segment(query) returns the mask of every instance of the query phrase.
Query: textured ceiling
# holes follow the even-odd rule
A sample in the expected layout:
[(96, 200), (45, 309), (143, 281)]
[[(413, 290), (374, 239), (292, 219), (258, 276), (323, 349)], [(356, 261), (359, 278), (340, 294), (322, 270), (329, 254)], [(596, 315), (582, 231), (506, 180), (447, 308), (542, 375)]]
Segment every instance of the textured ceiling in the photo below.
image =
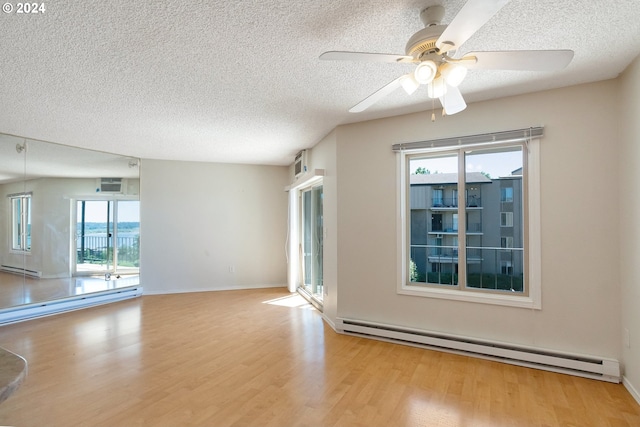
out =
[[(407, 39), (422, 27), (418, 12), (428, 5), (441, 4), (447, 8), (443, 23), (449, 23), (463, 4), (464, 0), (338, 0), (186, 1), (182, 0), (146, 1), (115, 0), (103, 1), (58, 0), (45, 2), (46, 12), (37, 14), (0, 13), (0, 132), (143, 158), (288, 165), (298, 150), (312, 146), (339, 124), (429, 109), (432, 105), (422, 89), (409, 98), (401, 89), (364, 113), (352, 114), (346, 110), (376, 90), (413, 67), (408, 64), (329, 62), (317, 59), (326, 50), (349, 50), (403, 54)], [(597, 1), (591, 0), (512, 0), (459, 50), (572, 49), (576, 55), (567, 69), (556, 73), (472, 70), (460, 88), (468, 103), (488, 99), (613, 78), (640, 53), (640, 2), (636, 0)]]

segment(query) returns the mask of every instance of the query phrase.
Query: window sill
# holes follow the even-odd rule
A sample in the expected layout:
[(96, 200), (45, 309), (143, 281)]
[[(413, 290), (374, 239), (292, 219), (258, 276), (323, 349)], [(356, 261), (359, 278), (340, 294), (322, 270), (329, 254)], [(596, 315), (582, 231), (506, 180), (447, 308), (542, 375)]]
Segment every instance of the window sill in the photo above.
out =
[(504, 294), (498, 293), (488, 293), (450, 289), (405, 285), (398, 289), (398, 294), (431, 298), (496, 305), (520, 308), (537, 309), (541, 308), (539, 303), (529, 296)]
[(20, 250), (12, 249), (8, 252), (11, 254), (20, 255), (27, 255), (31, 256), (31, 251), (26, 251)]

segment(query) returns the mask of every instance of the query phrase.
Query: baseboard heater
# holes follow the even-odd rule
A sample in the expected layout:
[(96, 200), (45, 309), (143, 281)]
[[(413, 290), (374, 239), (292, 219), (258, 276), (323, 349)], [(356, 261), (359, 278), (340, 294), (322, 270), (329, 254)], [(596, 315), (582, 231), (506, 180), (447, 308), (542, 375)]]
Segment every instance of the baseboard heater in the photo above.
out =
[(22, 305), (4, 309), (0, 309), (0, 325), (18, 322), (31, 319), (95, 306), (124, 300), (140, 296), (143, 292), (142, 286), (133, 286), (126, 288), (122, 288), (100, 292), (85, 294), (63, 299)]
[(23, 268), (21, 267), (17, 267), (5, 265), (1, 265), (0, 270), (11, 273), (23, 275), (23, 274), (27, 276), (38, 278), (42, 277), (42, 272)]
[(338, 318), (336, 322), (336, 330), (340, 333), (425, 348), (472, 356), (516, 365), (617, 383), (621, 381), (620, 366), (618, 360), (598, 357), (572, 354), (541, 349), (475, 339), (420, 330), (351, 319)]

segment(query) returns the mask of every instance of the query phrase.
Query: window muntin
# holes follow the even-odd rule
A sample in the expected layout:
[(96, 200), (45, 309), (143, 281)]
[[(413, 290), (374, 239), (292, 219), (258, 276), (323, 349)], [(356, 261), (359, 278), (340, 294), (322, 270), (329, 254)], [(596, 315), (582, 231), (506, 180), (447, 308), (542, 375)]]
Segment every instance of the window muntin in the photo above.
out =
[(31, 194), (23, 194), (21, 195), (10, 196), (12, 220), (11, 235), (11, 251), (27, 252), (31, 251)]
[[(407, 224), (407, 238), (410, 257), (405, 267), (411, 272), (405, 285), (456, 290), (464, 292), (507, 292), (527, 296), (528, 290), (525, 282), (524, 213), (525, 199), (523, 179), (527, 151), (522, 143), (499, 146), (466, 148), (443, 153), (426, 152), (407, 155), (409, 220)], [(464, 192), (464, 199), (458, 203), (448, 202), (446, 194), (457, 195)], [(443, 203), (426, 205), (419, 200), (440, 200), (441, 196)], [(420, 177), (412, 171), (433, 171)], [(465, 192), (457, 191), (464, 185)]]

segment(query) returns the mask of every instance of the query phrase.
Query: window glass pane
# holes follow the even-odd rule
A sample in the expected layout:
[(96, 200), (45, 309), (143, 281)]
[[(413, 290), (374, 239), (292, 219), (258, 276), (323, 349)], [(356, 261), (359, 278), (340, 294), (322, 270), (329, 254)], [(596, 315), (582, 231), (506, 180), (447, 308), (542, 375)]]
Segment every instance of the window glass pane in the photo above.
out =
[(30, 251), (31, 247), (31, 211), (30, 206), (31, 196), (19, 196), (17, 197), (11, 197), (11, 203), (12, 209), (11, 213), (12, 217), (11, 236), (11, 246), (12, 250), (23, 251)]
[[(523, 275), (523, 208), (524, 204), (522, 175), (524, 153), (521, 146), (507, 148), (467, 151), (465, 157), (469, 195), (467, 202), (467, 223), (466, 256), (467, 287), (518, 292), (524, 292)], [(472, 194), (477, 195), (480, 203), (472, 203), (470, 199)]]
[(312, 293), (316, 296), (321, 298), (323, 294), (323, 186), (312, 188), (313, 198), (314, 239), (313, 250), (313, 276), (314, 280), (312, 286)]
[(301, 197), (302, 209), (301, 226), (302, 232), (301, 239), (303, 262), (303, 286), (306, 291), (317, 299), (322, 301), (323, 293), (323, 239), (324, 235), (323, 218), (323, 188), (321, 184), (308, 189), (302, 190)]
[(139, 201), (123, 201), (121, 200), (117, 202), (117, 210), (116, 227), (117, 233), (114, 246), (117, 252), (117, 271), (124, 273), (135, 273), (139, 271), (139, 254), (140, 236), (139, 232), (140, 216)]
[(410, 214), (410, 247), (409, 276), (410, 282), (443, 285), (457, 285), (458, 259), (457, 231), (458, 227), (458, 160), (457, 153), (447, 153), (417, 156), (409, 158), (410, 184), (409, 196)]
[(17, 250), (21, 250), (21, 246), (22, 232), (21, 234), (22, 226), (21, 203), (21, 198), (12, 198), (12, 249)]
[(303, 222), (302, 226), (303, 232), (302, 240), (303, 246), (303, 259), (304, 271), (303, 284), (310, 287), (312, 275), (312, 224), (311, 217), (312, 219), (311, 190), (302, 192), (302, 204)]
[(511, 187), (503, 187), (505, 188), (501, 188), (501, 201), (504, 202), (512, 202), (513, 200), (513, 188)]
[(24, 197), (23, 200), (24, 224), (23, 229), (24, 237), (23, 246), (23, 250), (30, 251), (31, 247), (31, 207), (30, 209), (31, 201), (31, 197)]

